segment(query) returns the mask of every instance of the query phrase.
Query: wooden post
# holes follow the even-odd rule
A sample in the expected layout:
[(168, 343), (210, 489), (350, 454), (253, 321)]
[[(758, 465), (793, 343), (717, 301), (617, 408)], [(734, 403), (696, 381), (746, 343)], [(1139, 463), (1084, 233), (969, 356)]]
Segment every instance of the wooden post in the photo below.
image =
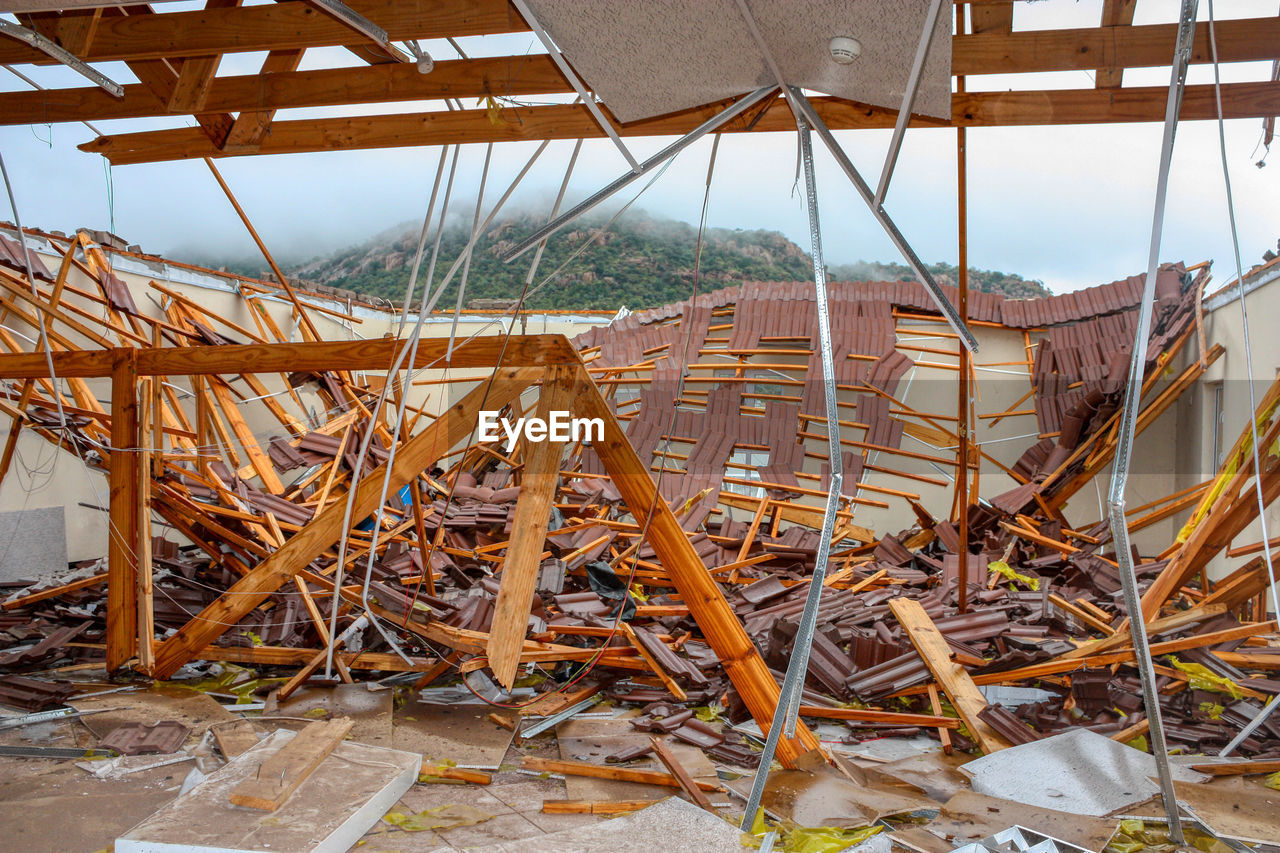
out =
[[(530, 609), (548, 526), (548, 519), (559, 478), (560, 461), (568, 442), (550, 440), (549, 435), (546, 440), (526, 443), (521, 488), (512, 524), (512, 531), (503, 567), (501, 584), (495, 605), (488, 645), (489, 666), (498, 682), (510, 690), (513, 685), (523, 647)], [(557, 366), (550, 369), (541, 387), (536, 415), (547, 423), (553, 411), (568, 411), (575, 394), (574, 382), (576, 371), (572, 366)]]
[[(780, 688), (721, 591), (698, 556), (666, 502), (657, 493), (653, 479), (586, 370), (579, 367), (579, 380), (584, 390), (575, 402), (581, 416), (600, 418), (604, 423), (604, 441), (593, 442), (593, 447), (639, 525), (648, 523), (649, 542), (715, 653), (762, 731), (767, 733), (780, 699)], [(777, 756), (789, 768), (801, 754), (821, 747), (816, 738), (801, 721), (793, 739), (779, 740)]]
[(154, 623), (151, 527), (150, 511), (153, 460), (162, 462), (163, 453), (150, 449), (163, 439), (163, 431), (152, 429), (152, 417), (160, 397), (155, 391), (161, 377), (149, 377), (143, 381), (146, 395), (141, 398), (141, 411), (139, 419), (139, 448), (145, 448), (134, 454), (137, 458), (137, 551), (136, 568), (137, 622), (137, 653), (140, 671), (149, 673), (154, 664)]
[(139, 428), (136, 387), (137, 371), (136, 348), (113, 349), (111, 380), (111, 441), (109, 483), (110, 491), (108, 570), (107, 652), (106, 661), (108, 672), (117, 670), (137, 653), (137, 620), (138, 486), (140, 475), (137, 449)]

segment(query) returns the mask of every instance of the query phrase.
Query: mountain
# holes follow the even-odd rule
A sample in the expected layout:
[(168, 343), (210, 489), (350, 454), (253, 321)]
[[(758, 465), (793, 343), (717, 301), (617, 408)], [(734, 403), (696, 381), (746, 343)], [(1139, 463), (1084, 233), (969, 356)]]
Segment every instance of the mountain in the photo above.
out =
[[(698, 233), (690, 224), (634, 213), (605, 229), (603, 220), (579, 220), (547, 243), (526, 307), (538, 309), (641, 309), (686, 299), (691, 294)], [(748, 280), (810, 280), (813, 271), (807, 252), (776, 231), (710, 228), (703, 237), (699, 287), (704, 292)], [(417, 227), (406, 226), (389, 231), (359, 246), (307, 262), (287, 272), (300, 283), (335, 287), (400, 301), (412, 268), (419, 235)], [(500, 256), (542, 224), (541, 218), (517, 215), (496, 224), (474, 249), (466, 287), (466, 304), (489, 308), (488, 300), (512, 300), (519, 297), (533, 257), (532, 251), (506, 265)], [(974, 289), (1020, 297), (1048, 295), (1044, 284), (1007, 273), (971, 270), (969, 283)], [(904, 265), (861, 262), (829, 269), (834, 280), (909, 280), (914, 277)], [(466, 245), (470, 221), (446, 227), (435, 275), (438, 283)], [(940, 263), (929, 266), (932, 275), (954, 285), (957, 267)], [(437, 309), (453, 308), (461, 269), (437, 305)], [(418, 282), (420, 294), (432, 246), (428, 242)]]

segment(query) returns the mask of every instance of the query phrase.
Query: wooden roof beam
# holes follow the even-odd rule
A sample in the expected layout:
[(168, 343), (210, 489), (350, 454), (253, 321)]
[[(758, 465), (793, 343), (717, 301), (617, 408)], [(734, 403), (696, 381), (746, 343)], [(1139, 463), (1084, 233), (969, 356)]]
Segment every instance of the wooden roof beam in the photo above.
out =
[[(572, 92), (572, 88), (547, 55), (438, 61), (430, 74), (420, 74), (414, 64), (392, 63), (366, 67), (296, 70), (303, 49), (271, 51), (258, 74), (215, 77), (210, 83), (200, 108), (213, 113), (270, 113), (282, 109), (367, 103), (485, 97), (489, 95), (514, 97)], [(0, 125), (12, 125), (139, 118), (166, 115), (166, 103), (148, 85), (127, 84), (123, 98), (117, 98), (97, 87), (0, 92)]]
[[(602, 131), (581, 105), (556, 105), (505, 110), (504, 121), (492, 122), (486, 110), (456, 111), (276, 122), (256, 153), (264, 154), (494, 142), (603, 137)], [(954, 95), (952, 122), (913, 118), (912, 127), (962, 126), (973, 127), (1080, 124), (1162, 121), (1164, 111), (1164, 86), (1103, 90), (1091, 89), (1020, 92), (973, 92)], [(117, 165), (205, 157), (233, 156), (236, 152), (219, 151), (198, 129), (178, 129), (106, 136), (80, 145), (82, 151), (101, 153)], [(1252, 118), (1280, 114), (1280, 82), (1225, 84), (1222, 89), (1225, 118)], [(895, 111), (832, 98), (816, 98), (813, 104), (831, 129), (892, 128)], [(720, 104), (620, 126), (622, 136), (676, 136), (691, 129), (720, 108)], [(784, 104), (777, 100), (752, 124), (739, 121), (725, 127), (724, 132), (795, 130)], [(1216, 118), (1213, 86), (1187, 86), (1181, 116), (1184, 121)]]
[[(1166, 24), (991, 33), (957, 36), (953, 38), (952, 73), (958, 76), (1096, 69), (1101, 66), (1117, 68), (1169, 66), (1176, 39), (1177, 24)], [(1215, 26), (1220, 62), (1276, 59), (1280, 42), (1280, 17), (1273, 17), (1218, 21)], [(1190, 63), (1203, 64), (1212, 62), (1207, 22), (1198, 24)]]
[[(106, 17), (99, 22), (95, 37), (82, 59), (89, 61), (152, 59), (329, 46), (345, 46), (355, 43), (351, 28), (301, 0), (286, 0), (274, 4), (236, 8)], [(417, 0), (411, 4), (393, 0), (350, 0), (348, 6), (382, 26), (392, 41), (495, 34), (525, 31), (529, 28), (506, 0)], [(47, 63), (48, 58), (24, 44), (0, 43), (0, 64)], [(50, 37), (61, 44), (66, 24), (59, 22)]]
[[(185, 106), (198, 97), (216, 72), (219, 56), (194, 57), (184, 62), (161, 58), (127, 60), (126, 64), (140, 82), (137, 88), (148, 91), (159, 106), (158, 115), (168, 114), (174, 97), (179, 97), (179, 107)], [(24, 22), (43, 35), (61, 43), (63, 39), (79, 39), (84, 51), (93, 42), (84, 33), (83, 13), (72, 13), (70, 33), (65, 28), (64, 15), (56, 13), (40, 13), (22, 17)], [(216, 145), (222, 145), (232, 124), (231, 115), (210, 113), (196, 115), (196, 119), (205, 135)], [(147, 5), (105, 10), (98, 24), (130, 19), (142, 21), (155, 15)], [(240, 0), (208, 0), (209, 8), (233, 12)], [(52, 90), (39, 90), (30, 94), (47, 94)], [(185, 68), (188, 62), (192, 63), (190, 69)], [(184, 70), (187, 80), (183, 82)]]
[[(239, 113), (223, 145), (224, 150), (249, 152), (255, 150), (261, 142), (274, 118), (276, 108), (253, 110), (242, 107), (232, 110)], [(303, 49), (271, 51), (264, 60), (259, 74), (248, 78), (259, 82), (260, 92), (263, 79), (272, 79), (273, 75), (295, 72), (305, 52)]]
[[(1101, 16), (1101, 25), (1105, 27), (1128, 26), (1132, 25), (1137, 0), (1105, 0)], [(1111, 67), (1097, 68), (1095, 75), (1095, 84), (1097, 88), (1116, 88), (1122, 86), (1123, 68)]]
[[(90, 44), (80, 58), (89, 61), (152, 59), (348, 45), (353, 41), (350, 29), (298, 0), (287, 0), (271, 5), (197, 11), (103, 17)], [(1016, 32), (994, 31), (953, 37), (952, 71), (956, 76), (1130, 67), (1168, 66), (1172, 55), (1177, 24), (1136, 25)], [(384, 27), (393, 40), (457, 37), (525, 31), (529, 28), (505, 0), (424, 0), (411, 4), (383, 0), (352, 1), (352, 6)], [(1275, 59), (1280, 38), (1280, 21), (1275, 17), (1219, 21), (1216, 26), (1220, 58), (1224, 62)], [(20, 42), (0, 42), (0, 64), (48, 63), (48, 57)], [(1197, 30), (1191, 63), (1211, 62), (1206, 22)], [(60, 43), (70, 40), (71, 23), (58, 19), (51, 32), (42, 33)], [(971, 10), (1004, 8), (998, 5), (974, 5)]]
[(1012, 32), (1014, 6), (1012, 0), (1008, 2), (973, 4), (969, 5), (969, 14), (972, 33), (1002, 33), (1007, 34)]

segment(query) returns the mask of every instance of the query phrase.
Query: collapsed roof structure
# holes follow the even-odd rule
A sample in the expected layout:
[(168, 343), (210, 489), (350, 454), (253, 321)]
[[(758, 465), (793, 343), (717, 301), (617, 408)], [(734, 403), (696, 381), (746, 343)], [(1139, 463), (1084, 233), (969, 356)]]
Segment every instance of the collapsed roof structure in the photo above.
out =
[[(976, 792), (1039, 808), (1012, 820), (1085, 849), (1103, 849), (1118, 823), (1068, 825), (998, 754), (1111, 756), (1114, 745), (1149, 737), (1154, 760), (1100, 817), (1143, 803), (1180, 844), (1183, 818), (1229, 844), (1274, 842), (1275, 823), (1235, 821), (1183, 784), (1165, 749), (1249, 757), (1243, 762), (1198, 761), (1192, 779), (1273, 771), (1280, 754), (1274, 620), (1267, 618), (1271, 542), (1233, 549), (1256, 558), (1217, 580), (1204, 571), (1280, 493), (1272, 447), (1280, 431), (1273, 383), (1212, 478), (1124, 505), (1133, 445), (1225, 354), (1204, 332), (1207, 266), (1157, 263), (1173, 130), (1180, 119), (1267, 116), (1276, 82), (1186, 86), (1188, 63), (1275, 59), (1277, 18), (1196, 26), (1191, 2), (1175, 24), (1133, 25), (1133, 3), (1107, 3), (1099, 29), (1015, 33), (1012, 3), (961, 3), (954, 37), (948, 3), (911, 2), (876, 17), (837, 1), (800, 13), (766, 0), (585, 8), (558, 0), (398, 5), (290, 2), (163, 12), (136, 5), (22, 11), (0, 50), (4, 64), (59, 60), (90, 76), (95, 88), (0, 93), (0, 122), (111, 121), (186, 112), (199, 127), (102, 134), (82, 147), (120, 164), (203, 158), (248, 226), (212, 158), (349, 148), (523, 140), (546, 139), (608, 136), (632, 169), (561, 214), (558, 198), (547, 226), (500, 250), (511, 261), (707, 134), (798, 128), (813, 243), (814, 283), (748, 282), (621, 318), (577, 335), (422, 335), (425, 317), (511, 193), (501, 197), (439, 285), (430, 274), (418, 315), (381, 316), (357, 339), (357, 317), (296, 288), (268, 256), (275, 282), (242, 282), (217, 306), (119, 262), (128, 255), (94, 240), (13, 229), (0, 239), (2, 411), (13, 419), (0, 463), (2, 483), (24, 438), (40, 437), (107, 481), (105, 557), (67, 575), (14, 585), (0, 622), (14, 647), (0, 654), (0, 698), (31, 711), (85, 698), (34, 674), (103, 668), (163, 680), (228, 663), (284, 674), (264, 690), (277, 713), (322, 681), (397, 678), (428, 694), (446, 680), (502, 709), (495, 721), (529, 740), (607, 698), (632, 712), (619, 724), (646, 737), (607, 754), (628, 769), (575, 760), (563, 727), (560, 761), (525, 755), (527, 769), (664, 785), (712, 812), (705, 788), (738, 794), (750, 828), (760, 810), (811, 827), (770, 764), (855, 788), (844, 827), (880, 826), (902, 850), (944, 850), (981, 837), (956, 828), (981, 810), (886, 771), (876, 782), (825, 747), (834, 721), (845, 744), (894, 738), (986, 755), (965, 768)], [(1004, 124), (1160, 120), (1166, 121), (1150, 266), (1145, 274), (1065, 295), (1023, 301), (967, 292), (963, 128)], [(937, 284), (883, 205), (907, 126), (959, 127), (962, 232), (959, 287)], [(341, 723), (268, 738), (220, 736), (219, 808), (303, 808), (305, 785), (351, 728)], [(812, 140), (816, 133), (920, 281), (828, 283), (822, 256)], [(480, 413), (543, 418), (562, 410), (600, 421), (595, 438), (508, 441), (478, 438)], [(433, 60), (415, 39), (531, 31), (547, 52), (523, 58)], [(966, 92), (965, 76), (1097, 68), (1092, 90)], [(276, 120), (276, 109), (450, 98), (449, 109), (418, 114)], [(878, 183), (865, 182), (831, 131), (859, 127), (895, 128)], [(304, 49), (344, 44), (367, 65), (300, 71)], [(1115, 470), (1109, 507), (1085, 513), (1067, 502), (1105, 471)], [(222, 53), (269, 50), (260, 75), (218, 76)], [(1121, 87), (1124, 68), (1171, 63), (1169, 87)], [(611, 795), (543, 809), (614, 813), (652, 804)], [(427, 780), (491, 781), (420, 750)], [(632, 156), (624, 136), (687, 134), (644, 162)], [(176, 818), (161, 813), (120, 843), (155, 843)], [(86, 62), (122, 59), (139, 81), (120, 87)], [(849, 40), (813, 51), (854, 28), (870, 62), (847, 64)], [(745, 785), (705, 775), (707, 758), (750, 774)], [(1265, 810), (1272, 796), (1255, 785), (1229, 795)], [(549, 676), (528, 701), (515, 701), (531, 668)], [(530, 106), (513, 98), (576, 94), (581, 102)], [(871, 808), (884, 784), (918, 790)], [(279, 785), (259, 785), (267, 762), (282, 765)], [(107, 743), (145, 746), (152, 734), (131, 732)], [(489, 98), (485, 110), (452, 109), (469, 96)], [(934, 831), (891, 819), (927, 813)]]

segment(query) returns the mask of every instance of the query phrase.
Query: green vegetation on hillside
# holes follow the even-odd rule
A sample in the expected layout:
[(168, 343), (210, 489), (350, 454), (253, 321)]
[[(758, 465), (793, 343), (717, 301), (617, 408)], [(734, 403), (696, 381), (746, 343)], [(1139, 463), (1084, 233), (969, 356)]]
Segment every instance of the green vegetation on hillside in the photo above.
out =
[[(598, 221), (579, 221), (555, 236), (546, 247), (534, 285), (555, 274), (527, 303), (528, 309), (639, 309), (687, 299), (692, 290), (697, 231), (688, 224), (634, 213), (605, 231)], [(704, 234), (699, 289), (705, 292), (746, 281), (803, 281), (813, 276), (808, 254), (780, 233), (762, 230), (747, 231), (712, 228)], [(398, 236), (384, 236), (326, 258), (315, 259), (289, 272), (302, 282), (326, 285), (395, 300), (401, 299), (412, 267), (419, 233), (407, 226)], [(519, 296), (533, 256), (533, 251), (506, 265), (499, 257), (542, 222), (530, 216), (517, 216), (495, 225), (475, 249), (467, 282), (466, 303), (480, 299), (510, 300)], [(975, 289), (1022, 297), (1048, 294), (1043, 285), (1011, 274), (972, 270), (969, 279)], [(832, 277), (838, 280), (911, 280), (913, 276), (905, 265), (862, 263), (831, 268)], [(438, 282), (465, 246), (468, 233), (463, 226), (446, 228), (436, 272)], [(954, 283), (956, 266), (939, 262), (929, 270), (943, 282)], [(436, 307), (451, 308), (456, 302), (458, 274)], [(423, 285), (427, 263), (425, 257), (418, 287)], [(570, 259), (588, 240), (591, 244), (575, 258)]]

